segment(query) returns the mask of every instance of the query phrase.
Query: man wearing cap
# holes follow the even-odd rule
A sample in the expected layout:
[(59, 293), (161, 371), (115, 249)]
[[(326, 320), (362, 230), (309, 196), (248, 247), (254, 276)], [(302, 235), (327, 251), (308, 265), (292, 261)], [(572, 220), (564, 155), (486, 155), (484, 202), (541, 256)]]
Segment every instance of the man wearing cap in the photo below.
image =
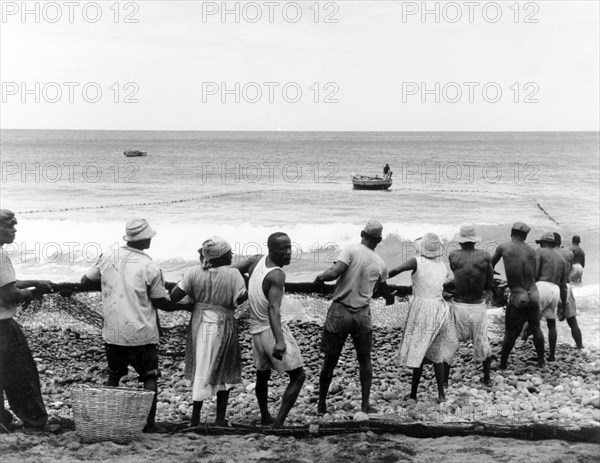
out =
[(551, 231), (542, 235), (539, 240), (535, 241), (541, 246), (535, 251), (536, 265), (536, 283), (539, 293), (540, 316), (546, 320), (548, 328), (549, 350), (549, 354), (548, 361), (555, 361), (555, 351), (557, 339), (556, 321), (559, 302), (563, 313), (565, 307), (567, 295), (567, 288), (566, 284), (567, 278), (567, 264), (564, 258), (554, 251), (555, 243), (554, 235)]
[(336, 366), (348, 335), (351, 335), (358, 358), (362, 400), (361, 409), (363, 413), (377, 413), (376, 409), (370, 405), (370, 392), (372, 380), (371, 352), (372, 348), (372, 326), (369, 302), (377, 291), (386, 298), (387, 305), (394, 304), (394, 299), (387, 287), (386, 281), (388, 277), (387, 268), (381, 257), (373, 251), (381, 241), (383, 226), (378, 221), (370, 220), (361, 233), (361, 243), (347, 247), (340, 254), (336, 263), (330, 268), (316, 277), (315, 284), (321, 285), (327, 281), (337, 280), (334, 291), (332, 304), (329, 309), (325, 323), (320, 347), (325, 356), (320, 375), (318, 414), (327, 414), (326, 399)]
[(475, 248), (475, 243), (480, 242), (481, 238), (476, 236), (474, 224), (461, 226), (459, 234), (453, 239), (460, 244), (461, 249), (452, 251), (449, 256), (450, 267), (454, 274), (454, 281), (455, 285), (454, 298), (450, 308), (450, 338), (451, 344), (450, 355), (445, 361), (445, 381), (447, 385), (452, 360), (458, 349), (459, 341), (473, 341), (473, 356), (475, 361), (482, 362), (484, 375), (482, 382), (487, 386), (491, 385), (490, 375), (491, 349), (487, 333), (487, 307), (485, 291), (492, 289), (493, 283), (493, 271), (491, 257), (487, 252)]
[(564, 306), (564, 310), (561, 311), (559, 306), (558, 317), (559, 321), (562, 321), (566, 319), (571, 331), (572, 336), (576, 343), (578, 349), (583, 349), (582, 338), (581, 332), (576, 317), (576, 302), (573, 294), (570, 276), (574, 260), (574, 253), (570, 250), (562, 247), (562, 238), (560, 234), (556, 232), (553, 232), (556, 244), (554, 251), (556, 252), (564, 258), (567, 265), (566, 270), (566, 276), (567, 294), (566, 303)]
[[(4, 407), (4, 392), (12, 410), (23, 423), (26, 429), (43, 430), (47, 421), (47, 414), (42, 396), (38, 372), (26, 339), (19, 325), (14, 319), (19, 304), (28, 304), (36, 295), (36, 291), (51, 291), (50, 281), (17, 281), (12, 263), (3, 246), (15, 242), (17, 220), (13, 212), (6, 209), (0, 209), (0, 434), (10, 428), (13, 417)], [(36, 289), (26, 289), (33, 286)]]
[(580, 237), (576, 234), (572, 239), (572, 245), (570, 249), (573, 252), (574, 256), (573, 264), (570, 279), (573, 284), (580, 284), (582, 280), (583, 269), (585, 266), (585, 252), (581, 249), (580, 244)]
[(530, 230), (529, 226), (521, 222), (515, 222), (511, 230), (511, 241), (503, 243), (498, 246), (492, 259), (492, 264), (494, 268), (501, 258), (503, 259), (506, 277), (510, 292), (505, 317), (505, 331), (502, 348), (500, 369), (506, 369), (509, 355), (526, 321), (533, 334), (534, 345), (538, 356), (538, 367), (545, 367), (544, 352), (544, 338), (540, 327), (539, 294), (535, 282), (536, 260), (535, 252), (525, 241)]
[(184, 305), (179, 306), (167, 299), (161, 270), (143, 250), (150, 248), (151, 240), (156, 234), (145, 219), (138, 219), (127, 222), (125, 239), (127, 245), (100, 256), (98, 262), (86, 272), (81, 281), (82, 287), (96, 287), (101, 283), (104, 323), (102, 333), (105, 344), (108, 366), (107, 386), (118, 386), (121, 377), (127, 374), (129, 365), (133, 366), (144, 384), (144, 388), (155, 392), (155, 398), (147, 420), (145, 432), (159, 431), (155, 424), (157, 385), (157, 379), (160, 375), (158, 360), (158, 350), (159, 334), (157, 309), (169, 311), (187, 309)]

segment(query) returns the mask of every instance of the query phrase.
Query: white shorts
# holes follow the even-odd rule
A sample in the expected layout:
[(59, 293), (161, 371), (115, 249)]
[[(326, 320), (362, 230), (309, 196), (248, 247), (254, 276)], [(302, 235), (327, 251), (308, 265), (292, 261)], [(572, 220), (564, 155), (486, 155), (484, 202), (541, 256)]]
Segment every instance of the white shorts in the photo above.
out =
[(574, 264), (572, 267), (570, 275), (570, 279), (571, 283), (577, 284), (581, 283), (582, 279), (583, 267), (579, 264)]
[(560, 290), (558, 285), (544, 281), (539, 281), (535, 283), (539, 291), (540, 311), (540, 315), (542, 319), (551, 319), (553, 320), (557, 318), (557, 311), (560, 298)]
[(445, 350), (444, 361), (452, 366), (454, 356), (459, 346), (459, 341), (473, 341), (473, 357), (475, 361), (480, 362), (485, 361), (492, 353), (488, 337), (487, 304), (486, 302), (475, 304), (471, 304), (452, 302), (450, 305), (450, 333), (448, 345)]
[(259, 333), (252, 335), (252, 342), (254, 362), (255, 367), (260, 371), (264, 371), (274, 369), (281, 373), (294, 370), (304, 366), (304, 362), (300, 350), (294, 337), (289, 328), (286, 324), (282, 324), (283, 335), (286, 346), (286, 351), (283, 356), (282, 360), (275, 359), (272, 354), (275, 343), (275, 338), (272, 332), (271, 327)]

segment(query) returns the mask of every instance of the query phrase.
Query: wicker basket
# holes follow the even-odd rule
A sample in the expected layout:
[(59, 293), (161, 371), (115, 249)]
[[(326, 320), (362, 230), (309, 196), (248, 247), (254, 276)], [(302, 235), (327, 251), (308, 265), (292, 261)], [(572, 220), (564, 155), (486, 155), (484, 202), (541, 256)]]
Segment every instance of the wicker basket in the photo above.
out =
[(97, 442), (110, 440), (119, 443), (126, 443), (139, 438), (147, 419), (153, 400), (154, 392), (148, 390), (119, 387), (99, 386), (92, 387), (83, 386), (73, 390), (73, 416), (77, 432), (83, 442)]

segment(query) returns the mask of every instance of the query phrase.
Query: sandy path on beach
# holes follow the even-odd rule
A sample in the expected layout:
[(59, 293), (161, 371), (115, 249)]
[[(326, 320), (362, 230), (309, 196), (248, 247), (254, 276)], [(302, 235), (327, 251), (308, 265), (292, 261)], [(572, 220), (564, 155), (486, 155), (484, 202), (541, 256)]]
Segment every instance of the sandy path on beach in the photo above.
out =
[(276, 462), (297, 463), (320, 462), (336, 463), (349, 462), (371, 462), (390, 463), (406, 461), (410, 462), (477, 463), (493, 462), (526, 463), (534, 462), (563, 463), (575, 462), (582, 463), (600, 461), (600, 446), (596, 444), (571, 443), (555, 440), (539, 442), (473, 436), (417, 439), (399, 435), (377, 435), (370, 432), (339, 436), (299, 439), (283, 437), (255, 435), (235, 436), (205, 436), (193, 434), (180, 435), (144, 435), (140, 441), (125, 445), (119, 445), (109, 442), (94, 444), (81, 444), (73, 431), (58, 435), (31, 436), (20, 433), (0, 436), (0, 462), (17, 462), (34, 463), (84, 461), (115, 461), (126, 463), (155, 461), (180, 463), (196, 461), (211, 462)]

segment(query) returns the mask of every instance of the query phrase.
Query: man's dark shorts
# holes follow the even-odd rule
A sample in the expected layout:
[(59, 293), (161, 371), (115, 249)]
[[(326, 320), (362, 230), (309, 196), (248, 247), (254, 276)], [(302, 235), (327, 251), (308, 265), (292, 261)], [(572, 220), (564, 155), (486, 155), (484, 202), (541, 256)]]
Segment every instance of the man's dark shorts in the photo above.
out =
[(131, 364), (139, 376), (139, 381), (144, 381), (147, 379), (160, 376), (160, 372), (158, 366), (158, 352), (157, 345), (153, 344), (138, 346), (123, 346), (105, 343), (108, 366), (108, 373), (110, 377), (117, 380), (128, 373), (128, 366)]
[(372, 323), (369, 305), (359, 309), (355, 309), (347, 306), (335, 300), (330, 307), (326, 319), (321, 342), (320, 350), (326, 354), (333, 355), (339, 355), (343, 348), (348, 335), (352, 336), (353, 341), (357, 354), (369, 354), (372, 349)]
[(539, 292), (535, 289), (525, 293), (516, 293), (510, 294), (508, 303), (506, 307), (505, 322), (506, 330), (514, 336), (518, 336), (525, 322), (527, 322), (531, 331), (535, 331), (540, 325)]

